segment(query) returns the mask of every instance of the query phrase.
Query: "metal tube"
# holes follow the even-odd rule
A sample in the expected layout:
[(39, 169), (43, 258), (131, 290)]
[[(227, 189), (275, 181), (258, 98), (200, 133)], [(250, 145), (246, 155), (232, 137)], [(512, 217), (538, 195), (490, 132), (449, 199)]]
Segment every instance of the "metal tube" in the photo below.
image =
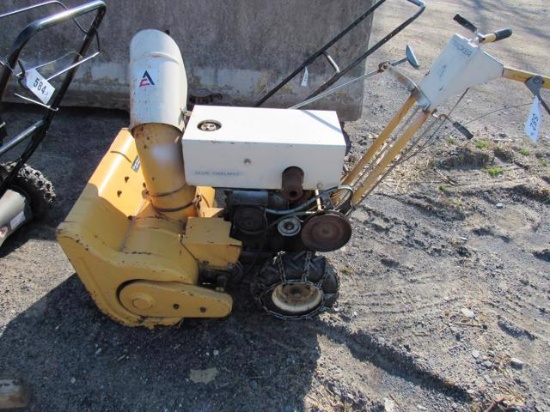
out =
[(366, 79), (381, 72), (379, 68), (366, 74), (353, 79), (347, 82), (335, 87), (330, 89), (311, 98), (303, 101), (293, 106), (289, 107), (289, 109), (297, 109), (307, 105), (311, 103), (321, 99), (341, 89), (346, 87), (355, 82), (359, 80)]
[(405, 116), (415, 104), (415, 98), (411, 95), (391, 120), (355, 166), (345, 177), (342, 182), (343, 185), (348, 185), (353, 186), (357, 177), (361, 174), (363, 170), (386, 141)]
[(173, 219), (184, 220), (189, 216), (196, 214), (194, 204), (196, 188), (186, 184), (183, 158), (181, 151), (181, 131), (174, 126), (156, 123), (138, 125), (132, 130), (140, 160), (146, 187), (152, 203), (156, 210)]
[(13, 16), (27, 11), (45, 6), (53, 4), (56, 4), (66, 9), (66, 8), (62, 2), (55, 0), (50, 0), (52, 1), (47, 1), (39, 4), (33, 5), (19, 9), (13, 11), (0, 14), (0, 19), (7, 17)]
[(351, 206), (353, 207), (363, 200), (364, 198), (376, 183), (378, 178), (390, 164), (402, 151), (405, 146), (430, 116), (429, 112), (425, 111), (420, 113), (419, 113), (410, 126), (408, 127), (387, 152), (375, 168), (369, 173), (364, 181), (359, 184), (351, 200)]
[(502, 77), (506, 78), (524, 83), (528, 81), (531, 78), (538, 75), (538, 76), (542, 77), (543, 81), (541, 87), (546, 89), (550, 89), (550, 77), (542, 76), (535, 73), (517, 69), (512, 67), (507, 67), (505, 66), (503, 70)]
[(339, 40), (360, 23), (374, 12), (377, 8), (383, 4), (386, 0), (380, 0), (359, 17), (347, 27), (304, 61), (301, 65), (272, 89), (261, 99), (253, 106), (258, 107), (260, 106), (306, 67), (314, 61)]
[(44, 125), (44, 120), (40, 120), (35, 123), (17, 135), (12, 138), (6, 143), (0, 147), (0, 156), (6, 153), (14, 147), (22, 142), (34, 133)]
[(323, 84), (316, 90), (307, 97), (310, 98), (326, 90), (359, 64), (390, 40), (420, 16), (425, 11), (425, 6), (423, 2), (417, 1), (412, 1), (408, 0), (412, 3), (419, 6), (419, 10), (412, 16), (405, 21), (370, 48), (335, 75)]

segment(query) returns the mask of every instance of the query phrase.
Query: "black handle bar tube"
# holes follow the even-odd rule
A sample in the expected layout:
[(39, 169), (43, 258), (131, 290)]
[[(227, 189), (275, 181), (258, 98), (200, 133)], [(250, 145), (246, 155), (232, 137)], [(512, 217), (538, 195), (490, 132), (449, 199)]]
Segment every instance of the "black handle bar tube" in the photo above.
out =
[(329, 48), (374, 12), (379, 7), (387, 0), (380, 0), (370, 8), (343, 30), (317, 51), (309, 57), (296, 69), (265, 95), (265, 96), (255, 103), (254, 107), (259, 107), (298, 74), (307, 66), (309, 65), (320, 56)]
[(336, 74), (307, 97), (306, 100), (311, 98), (326, 90), (360, 63), (390, 40), (420, 16), (425, 11), (425, 5), (423, 1), (417, 0), (407, 0), (410, 2), (418, 6), (419, 10), (412, 16), (406, 20), (382, 39), (347, 66), (338, 73)]
[(468, 20), (457, 13), (453, 18), (454, 22), (455, 21), (463, 27), (470, 31), (474, 33), (478, 30), (476, 26)]

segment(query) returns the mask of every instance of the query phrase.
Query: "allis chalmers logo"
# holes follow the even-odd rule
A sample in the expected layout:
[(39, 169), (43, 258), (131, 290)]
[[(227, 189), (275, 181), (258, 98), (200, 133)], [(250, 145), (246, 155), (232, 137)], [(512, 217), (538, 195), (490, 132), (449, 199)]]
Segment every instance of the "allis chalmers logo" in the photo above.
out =
[(141, 89), (141, 87), (150, 86), (154, 86), (155, 84), (147, 70), (146, 69), (141, 79), (139, 86)]

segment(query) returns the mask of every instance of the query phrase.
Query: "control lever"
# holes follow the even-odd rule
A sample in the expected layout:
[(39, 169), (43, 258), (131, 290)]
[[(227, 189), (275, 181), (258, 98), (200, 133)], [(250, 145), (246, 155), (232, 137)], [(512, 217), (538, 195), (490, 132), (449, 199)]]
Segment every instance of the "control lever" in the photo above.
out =
[(528, 88), (532, 93), (533, 95), (537, 97), (548, 114), (550, 114), (550, 109), (548, 105), (542, 98), (540, 94), (540, 90), (543, 84), (543, 78), (540, 76), (534, 76), (525, 82), (525, 83)]
[(456, 14), (453, 19), (463, 27), (475, 34), (475, 36), (480, 43), (489, 43), (498, 41), (507, 38), (511, 36), (513, 32), (510, 28), (500, 29), (491, 33), (485, 34), (479, 33), (478, 28), (472, 23), (468, 20), (458, 14)]

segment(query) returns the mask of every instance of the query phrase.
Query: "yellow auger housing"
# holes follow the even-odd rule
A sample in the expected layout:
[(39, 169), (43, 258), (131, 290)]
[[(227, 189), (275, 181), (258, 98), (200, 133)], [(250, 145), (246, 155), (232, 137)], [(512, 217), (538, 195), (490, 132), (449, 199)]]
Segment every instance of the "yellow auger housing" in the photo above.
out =
[(99, 308), (114, 320), (129, 326), (142, 326), (172, 325), (187, 317), (225, 317), (231, 312), (232, 300), (228, 294), (198, 284), (200, 271), (231, 272), (237, 264), (241, 249), (241, 242), (229, 236), (231, 224), (216, 216), (221, 209), (216, 208), (213, 188), (191, 186), (186, 183), (181, 145), (187, 88), (184, 65), (178, 47), (169, 36), (157, 30), (144, 30), (134, 37), (130, 49), (131, 129), (121, 130), (95, 171), (75, 205), (57, 232), (58, 241)]

